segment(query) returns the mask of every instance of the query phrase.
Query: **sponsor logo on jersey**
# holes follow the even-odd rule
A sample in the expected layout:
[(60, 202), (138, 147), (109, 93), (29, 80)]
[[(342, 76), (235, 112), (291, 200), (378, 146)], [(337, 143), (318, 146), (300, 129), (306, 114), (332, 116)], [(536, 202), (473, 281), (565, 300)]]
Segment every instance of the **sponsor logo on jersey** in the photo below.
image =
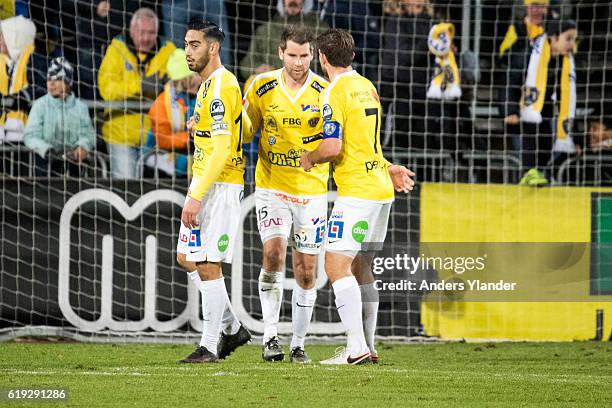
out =
[(319, 244), (323, 241), (325, 233), (325, 224), (318, 226), (315, 234), (315, 244)]
[(355, 241), (359, 243), (362, 243), (365, 239), (369, 226), (367, 222), (368, 221), (362, 220), (354, 224), (352, 228), (352, 236)]
[(313, 83), (311, 85), (312, 88), (316, 90), (320, 93), (322, 92), (324, 88), (319, 82), (315, 81), (313, 81)]
[(212, 131), (218, 131), (227, 130), (228, 128), (228, 123), (226, 122), (214, 122), (211, 127)]
[(329, 104), (325, 104), (322, 109), (322, 113), (321, 115), (324, 121), (326, 121), (331, 120), (333, 112), (331, 107)]
[(190, 235), (189, 240), (188, 247), (200, 247), (201, 245), (201, 238), (200, 231), (199, 229), (195, 229), (190, 231)]
[(307, 136), (302, 138), (302, 140), (303, 144), (307, 144), (315, 141), (320, 140), (323, 138), (321, 133), (320, 133), (316, 135)]
[(224, 252), (228, 249), (229, 243), (229, 236), (226, 234), (224, 234), (220, 236), (218, 241), (217, 243), (217, 247), (220, 252)]
[(309, 105), (301, 104), (301, 108), (302, 112), (308, 112), (306, 111), (315, 112), (320, 112), (320, 109), (318, 105), (314, 105), (307, 104)]
[(316, 224), (324, 223), (325, 221), (325, 217), (318, 217), (314, 218), (311, 218), (313, 225), (318, 225)]
[(382, 168), (383, 167), (381, 162), (376, 160), (372, 161), (366, 161), (365, 163), (366, 173), (368, 173), (376, 169)]
[(209, 131), (195, 130), (194, 135), (197, 137), (203, 137), (207, 138), (211, 137), (211, 135)]
[(330, 219), (342, 219), (343, 217), (343, 212), (341, 211), (336, 211), (338, 212), (333, 212), (330, 217)]
[(283, 201), (288, 203), (302, 205), (307, 205), (311, 200), (306, 198), (302, 198), (290, 196), (282, 193), (278, 192), (274, 195)]
[(282, 153), (268, 152), (268, 157), (271, 164), (284, 167), (300, 167), (300, 157), (303, 152), (304, 151), (300, 149), (296, 150), (291, 148), (286, 154)]
[(278, 85), (278, 80), (274, 79), (274, 80), (268, 82), (264, 84), (259, 88), (256, 91), (257, 97), (261, 97), (266, 93)]
[(225, 112), (225, 107), (223, 103), (220, 99), (213, 99), (210, 104), (210, 114), (214, 121), (219, 121), (224, 118)]
[(343, 237), (344, 221), (336, 220), (330, 220), (328, 227), (328, 238), (333, 239), (340, 239)]
[(299, 118), (288, 118), (284, 117), (282, 122), (283, 126), (296, 127), (301, 126), (301, 119)]
[(275, 218), (271, 218), (265, 219), (260, 222), (260, 228), (262, 229), (269, 228), (275, 226), (279, 226), (283, 225), (283, 219), (279, 217)]

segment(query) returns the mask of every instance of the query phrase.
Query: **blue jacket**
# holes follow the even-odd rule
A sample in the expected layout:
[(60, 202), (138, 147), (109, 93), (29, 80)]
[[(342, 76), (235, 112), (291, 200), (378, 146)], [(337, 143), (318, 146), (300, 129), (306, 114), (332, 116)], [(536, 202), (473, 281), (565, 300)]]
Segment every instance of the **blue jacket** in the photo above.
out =
[(45, 157), (49, 149), (60, 150), (72, 150), (79, 146), (90, 152), (94, 148), (96, 135), (92, 123), (87, 106), (72, 94), (65, 100), (54, 98), (48, 94), (36, 100), (32, 106), (24, 132), (24, 144), (42, 157)]

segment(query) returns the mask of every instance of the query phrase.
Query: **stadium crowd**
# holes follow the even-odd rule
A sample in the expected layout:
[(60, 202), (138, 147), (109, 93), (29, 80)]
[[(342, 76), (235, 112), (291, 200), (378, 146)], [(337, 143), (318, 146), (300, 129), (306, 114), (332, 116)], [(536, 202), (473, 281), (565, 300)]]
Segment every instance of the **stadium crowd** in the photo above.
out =
[[(1, 172), (12, 175), (56, 176), (64, 173), (74, 176), (89, 174), (87, 169), (97, 167), (96, 156), (109, 163), (112, 178), (133, 179), (153, 175), (187, 178), (191, 148), (186, 126), (194, 111), (195, 98), (201, 79), (187, 68), (182, 40), (189, 17), (198, 16), (217, 22), (228, 35), (228, 46), (223, 48), (222, 61), (248, 86), (254, 75), (281, 67), (276, 44), (286, 24), (304, 25), (318, 33), (331, 26), (351, 30), (357, 49), (354, 67), (378, 86), (384, 111), (382, 144), (398, 162), (424, 159), (412, 166), (444, 167), (451, 162), (454, 174), (449, 180), (443, 171), (423, 174), (419, 180), (491, 181), (490, 162), (499, 153), (516, 158), (516, 180), (509, 180), (532, 186), (571, 181), (558, 178), (559, 167), (568, 159), (595, 157), (594, 168), (582, 183), (612, 184), (602, 157), (612, 153), (612, 124), (603, 95), (585, 97), (584, 85), (605, 88), (605, 66), (600, 80), (583, 67), (593, 65), (597, 32), (584, 30), (575, 7), (564, 8), (566, 1), (526, 0), (510, 7), (491, 2), (497, 14), (483, 23), (481, 55), (462, 48), (461, 2), (413, 0), (387, 0), (376, 2), (331, 0), (270, 0), (245, 6), (219, 0), (117, 1), (1, 1), (0, 44), (0, 92), (2, 96), (2, 114), (0, 118)], [(490, 153), (484, 176), (473, 172), (478, 167), (468, 154), (476, 152)], [(489, 110), (485, 118), (476, 114), (483, 88), (490, 94), (483, 102)], [(256, 140), (246, 152), (252, 157), (258, 146)], [(459, 170), (463, 167), (474, 173), (468, 177)]]

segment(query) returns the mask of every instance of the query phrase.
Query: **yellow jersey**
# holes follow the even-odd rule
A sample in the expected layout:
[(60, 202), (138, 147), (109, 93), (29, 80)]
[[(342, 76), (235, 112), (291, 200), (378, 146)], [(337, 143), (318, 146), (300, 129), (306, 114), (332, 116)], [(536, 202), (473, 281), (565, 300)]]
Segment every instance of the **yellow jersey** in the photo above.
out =
[(338, 189), (338, 195), (374, 201), (391, 202), (394, 198), (394, 188), (388, 172), (388, 163), (383, 156), (380, 142), (381, 108), (379, 97), (373, 84), (354, 70), (338, 75), (320, 95), (321, 114), (323, 119), (323, 138), (338, 138), (342, 140), (342, 149), (333, 162), (333, 176)]
[(283, 76), (283, 68), (258, 75), (249, 86), (244, 97), (244, 108), (251, 120), (254, 129), (261, 127), (261, 134), (255, 178), (257, 188), (269, 189), (297, 196), (313, 196), (326, 194), (330, 168), (327, 164), (317, 166), (310, 172), (304, 172), (300, 166), (300, 155), (307, 150), (316, 150), (322, 139), (322, 123), (320, 114), (319, 97), (321, 93), (328, 84), (326, 80), (310, 71), (305, 83), (298, 91), (292, 92), (285, 83)]
[(196, 104), (194, 111), (194, 126), (193, 135), (195, 146), (192, 169), (194, 179), (204, 177), (208, 165), (207, 161), (216, 142), (215, 136), (231, 135), (231, 153), (227, 160), (220, 176), (215, 182), (243, 185), (244, 181), (243, 177), (245, 166), (242, 147), (243, 141), (243, 120), (249, 120), (243, 117), (242, 110), (242, 100), (240, 87), (235, 76), (222, 66), (216, 70), (203, 82), (198, 90)]

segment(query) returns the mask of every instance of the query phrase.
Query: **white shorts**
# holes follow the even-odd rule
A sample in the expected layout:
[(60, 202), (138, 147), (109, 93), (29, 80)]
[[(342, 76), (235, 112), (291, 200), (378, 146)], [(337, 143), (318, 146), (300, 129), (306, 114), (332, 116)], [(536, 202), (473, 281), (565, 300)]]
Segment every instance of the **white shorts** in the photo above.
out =
[[(198, 217), (199, 226), (190, 230), (186, 255), (186, 260), (190, 262), (218, 262), (231, 263), (232, 256), (238, 230), (241, 211), (241, 202), (243, 195), (243, 185), (215, 183), (207, 193), (202, 201), (202, 205)], [(186, 227), (181, 226), (177, 248), (177, 253), (183, 245), (180, 233), (186, 233)]]
[(263, 243), (274, 237), (282, 237), (288, 240), (293, 226), (293, 232), (294, 248), (299, 252), (309, 254), (319, 254), (325, 235), (327, 208), (327, 195), (310, 197), (294, 196), (273, 190), (261, 189), (256, 189), (255, 198), (259, 233)]
[(391, 202), (386, 203), (346, 197), (339, 197), (335, 203), (328, 223), (327, 242), (326, 251), (341, 252), (350, 251), (354, 257), (361, 250), (374, 250), (384, 242), (386, 236)]
[(191, 234), (191, 230), (187, 227), (181, 222), (181, 224), (179, 232), (179, 236), (177, 242), (176, 252), (179, 254), (189, 254), (189, 244), (192, 238)]

